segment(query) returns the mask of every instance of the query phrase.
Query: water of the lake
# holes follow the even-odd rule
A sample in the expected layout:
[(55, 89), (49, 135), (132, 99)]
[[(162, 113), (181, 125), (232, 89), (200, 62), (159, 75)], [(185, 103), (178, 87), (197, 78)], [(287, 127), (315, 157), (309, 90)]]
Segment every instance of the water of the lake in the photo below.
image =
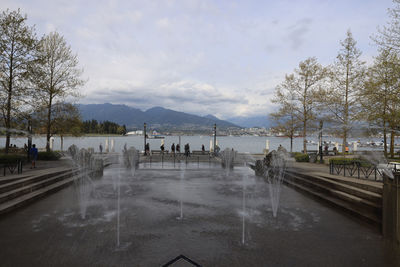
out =
[[(269, 146), (270, 150), (276, 149), (281, 145), (290, 151), (290, 139), (283, 137), (274, 137), (242, 136), (238, 137), (232, 136), (217, 136), (217, 143), (222, 150), (226, 148), (233, 148), (239, 152), (246, 152), (254, 154), (259, 153), (263, 153), (263, 150), (266, 146), (266, 141), (269, 140)], [(70, 145), (74, 144), (81, 148), (87, 148), (91, 147), (98, 151), (100, 143), (105, 148), (106, 139), (109, 144), (114, 140), (115, 152), (121, 152), (126, 143), (128, 147), (133, 146), (142, 151), (144, 144), (143, 136), (115, 136), (109, 137), (103, 136), (101, 137), (65, 137), (63, 147), (65, 151)], [(209, 150), (210, 142), (213, 138), (212, 136), (166, 136), (164, 140), (166, 150), (170, 150), (172, 143), (178, 144), (180, 138), (181, 148), (183, 152), (183, 146), (189, 142), (191, 150), (200, 150), (203, 143), (207, 151)], [(27, 141), (27, 137), (11, 137), (11, 144), (22, 148)], [(38, 147), (43, 149), (46, 145), (46, 140), (44, 136), (33, 136), (33, 142)], [(363, 143), (370, 142), (381, 142), (382, 138), (349, 138), (348, 143), (359, 140)], [(308, 144), (308, 150), (317, 150), (318, 136), (311, 136), (306, 139), (313, 142)], [(293, 151), (301, 151), (303, 148), (303, 138), (295, 138), (293, 144)], [(150, 149), (160, 149), (161, 139), (147, 139), (150, 145)], [(383, 147), (362, 147), (358, 146), (357, 150), (383, 150)], [(54, 150), (60, 150), (60, 146), (61, 142), (59, 137), (55, 137), (54, 142)], [(341, 144), (342, 140), (338, 138), (328, 137), (324, 137), (323, 141), (337, 142)], [(5, 141), (5, 137), (0, 137), (0, 147), (4, 147)], [(400, 139), (396, 139), (395, 143), (399, 143)], [(332, 143), (329, 149), (332, 149), (333, 145)], [(349, 150), (352, 150), (352, 145)]]

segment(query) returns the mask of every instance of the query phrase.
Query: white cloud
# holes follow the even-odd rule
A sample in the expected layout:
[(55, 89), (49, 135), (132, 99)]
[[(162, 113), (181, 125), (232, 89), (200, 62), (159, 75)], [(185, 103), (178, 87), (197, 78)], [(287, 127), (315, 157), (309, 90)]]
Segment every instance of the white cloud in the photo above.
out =
[(82, 90), (86, 97), (82, 102), (89, 103), (122, 103), (144, 109), (158, 105), (177, 110), (205, 115), (210, 113), (224, 118), (239, 115), (255, 115), (266, 114), (275, 108), (270, 102), (275, 86), (281, 82), (285, 73), (291, 73), (301, 60), (314, 55), (324, 64), (332, 63), (337, 53), (340, 40), (344, 38), (347, 28), (351, 27), (365, 58), (370, 61), (376, 50), (371, 46), (369, 37), (375, 30), (377, 25), (383, 25), (387, 19), (386, 9), (391, 6), (391, 0), (373, 1), (354, 0), (350, 2), (343, 0), (325, 2), (316, 0), (290, 1), (221, 1), (201, 0), (179, 1), (174, 0), (156, 1), (127, 0), (123, 1), (91, 0), (86, 1), (74, 0), (53, 1), (47, 0), (1, 0), (0, 9), (21, 7), (28, 15), (29, 24), (36, 24), (39, 35), (55, 30), (61, 32), (78, 56), (88, 82)]

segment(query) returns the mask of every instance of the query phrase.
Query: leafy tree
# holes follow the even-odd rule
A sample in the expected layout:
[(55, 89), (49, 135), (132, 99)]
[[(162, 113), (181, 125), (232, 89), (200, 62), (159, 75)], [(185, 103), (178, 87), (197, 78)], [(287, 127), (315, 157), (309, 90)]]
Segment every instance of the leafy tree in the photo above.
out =
[(359, 94), (362, 87), (365, 74), (365, 63), (360, 59), (361, 51), (356, 48), (356, 42), (353, 37), (351, 32), (348, 29), (346, 39), (341, 42), (341, 48), (334, 63), (331, 67), (330, 75), (330, 86), (326, 91), (324, 96), (325, 102), (325, 106), (329, 113), (333, 115), (332, 120), (339, 124), (342, 129), (343, 146), (342, 148), (344, 153), (347, 142), (347, 137), (353, 123), (359, 118), (360, 112), (360, 107)]
[(20, 10), (14, 11), (7, 10), (0, 14), (0, 106), (4, 122), (4, 126), (7, 128), (5, 150), (7, 154), (10, 142), (10, 130), (12, 127), (13, 120), (23, 108), (26, 101), (29, 97), (26, 82), (29, 65), (35, 61), (35, 50), (37, 43), (34, 28), (26, 25), (27, 17), (20, 14)]
[(298, 125), (298, 122), (301, 122), (301, 127), (303, 131), (303, 147), (304, 153), (307, 153), (306, 137), (309, 125), (315, 118), (315, 111), (318, 105), (318, 96), (320, 92), (320, 87), (326, 75), (326, 71), (317, 61), (316, 57), (311, 57), (299, 63), (299, 68), (294, 70), (294, 74), (286, 75), (284, 81), (276, 88), (275, 95), (273, 102), (281, 104), (280, 111), (274, 116), (277, 118), (289, 117), (288, 125), (283, 128), (293, 130), (294, 125)]
[(276, 131), (285, 133), (290, 139), (290, 152), (293, 152), (293, 141), (295, 133), (300, 127), (301, 123), (299, 119), (298, 112), (296, 111), (295, 104), (296, 95), (291, 90), (285, 99), (273, 99), (273, 102), (280, 103), (279, 101), (282, 101), (278, 111), (275, 113), (270, 114), (276, 124), (273, 128)]
[(389, 130), (391, 134), (391, 144), (390, 149), (391, 155), (393, 158), (394, 150), (394, 142), (395, 128), (398, 124), (399, 119), (400, 97), (400, 89), (399, 85), (400, 81), (400, 60), (397, 55), (391, 50), (383, 49), (375, 59), (374, 64), (368, 69), (366, 81), (360, 98), (363, 108), (363, 112), (368, 120), (383, 130), (384, 142), (384, 152), (387, 156), (387, 134)]
[(67, 44), (63, 36), (56, 32), (52, 32), (40, 40), (38, 54), (40, 61), (31, 68), (31, 72), (33, 73), (31, 81), (36, 90), (38, 105), (46, 108), (46, 145), (46, 150), (50, 151), (50, 141), (52, 126), (54, 122), (54, 118), (53, 114), (55, 105), (64, 102), (67, 97), (75, 97), (79, 96), (78, 89), (85, 83), (80, 77), (83, 71), (78, 68), (78, 61), (77, 56), (73, 54), (71, 48)]
[(395, 5), (394, 7), (388, 10), (389, 15), (391, 19), (386, 25), (378, 29), (378, 34), (373, 36), (372, 35), (372, 39), (380, 46), (384, 49), (390, 49), (396, 52), (400, 52), (400, 0), (392, 0)]
[(70, 103), (61, 102), (54, 105), (53, 114), (53, 120), (51, 132), (60, 136), (61, 140), (61, 152), (63, 149), (63, 137), (67, 134), (74, 136), (82, 136), (82, 122), (80, 118), (80, 114), (78, 108), (74, 105)]

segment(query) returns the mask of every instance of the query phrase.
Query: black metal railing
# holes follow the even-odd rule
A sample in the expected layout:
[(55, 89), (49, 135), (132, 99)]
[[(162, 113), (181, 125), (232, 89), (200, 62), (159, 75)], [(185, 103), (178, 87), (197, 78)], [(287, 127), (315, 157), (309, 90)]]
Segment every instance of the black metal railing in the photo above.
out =
[(377, 165), (369, 164), (363, 164), (359, 162), (355, 162), (344, 164), (332, 163), (332, 162), (328, 165), (330, 165), (330, 174), (347, 176), (352, 177), (356, 177), (360, 179), (366, 179), (378, 181), (378, 180), (382, 181), (383, 177), (383, 169), (379, 169)]
[(3, 176), (6, 176), (8, 170), (8, 172), (13, 175), (16, 170), (18, 174), (20, 174), (22, 173), (22, 169), (23, 163), (21, 159), (14, 161), (10, 162), (0, 163), (0, 167), (1, 165), (3, 168)]

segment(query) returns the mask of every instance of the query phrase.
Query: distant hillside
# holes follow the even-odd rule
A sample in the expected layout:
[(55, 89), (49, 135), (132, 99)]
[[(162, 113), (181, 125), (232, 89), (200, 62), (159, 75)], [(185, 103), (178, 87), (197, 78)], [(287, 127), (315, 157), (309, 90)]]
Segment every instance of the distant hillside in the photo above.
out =
[(159, 107), (154, 107), (145, 111), (142, 111), (138, 109), (124, 105), (117, 105), (107, 103), (103, 104), (90, 104), (86, 105), (82, 104), (77, 105), (81, 113), (83, 120), (89, 120), (94, 119), (100, 121), (108, 120), (117, 123), (121, 125), (125, 124), (129, 128), (142, 128), (145, 121), (150, 127), (157, 128), (182, 129), (207, 129), (215, 123), (217, 124), (219, 128), (229, 128), (233, 127), (240, 128), (240, 127), (232, 123), (213, 117), (208, 116), (204, 117), (176, 111)]
[(272, 122), (271, 121), (268, 117), (268, 115), (264, 115), (264, 116), (241, 117), (233, 117), (226, 120), (242, 127), (248, 128), (255, 127), (263, 127), (268, 128), (272, 126)]

